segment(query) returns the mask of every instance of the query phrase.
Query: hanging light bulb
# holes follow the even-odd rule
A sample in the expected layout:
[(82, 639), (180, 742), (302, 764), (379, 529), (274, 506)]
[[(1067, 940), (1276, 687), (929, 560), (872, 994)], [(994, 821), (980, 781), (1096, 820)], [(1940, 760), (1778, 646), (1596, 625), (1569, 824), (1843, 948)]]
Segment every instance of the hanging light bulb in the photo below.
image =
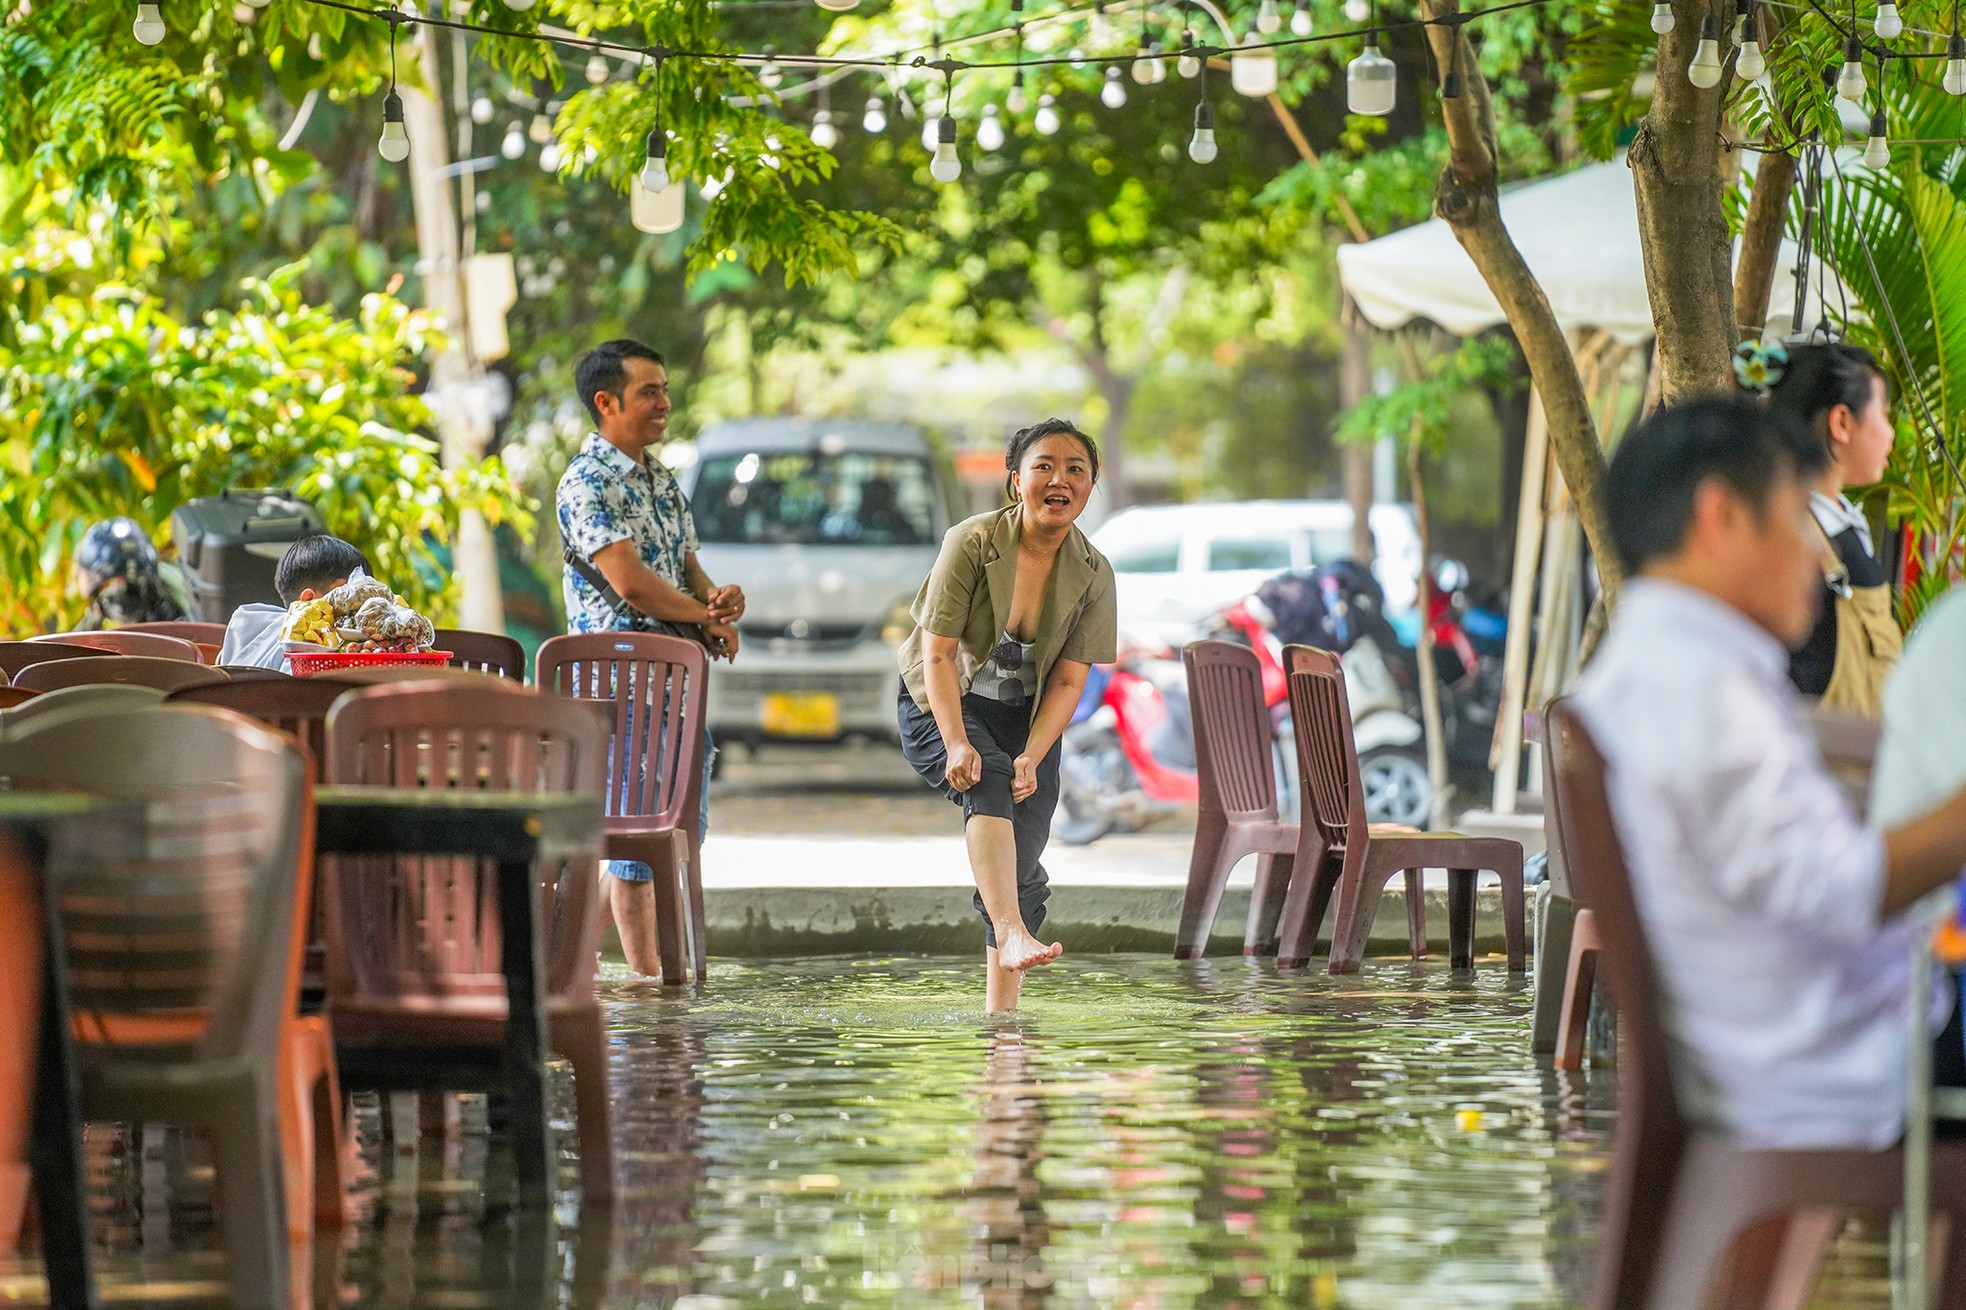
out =
[(1888, 165), (1891, 155), (1886, 135), (1887, 125), (1885, 111), (1880, 107), (1872, 115), (1869, 127), (1869, 137), (1862, 157), (1865, 165), (1873, 169), (1881, 169)]
[(1371, 9), (1370, 0), (1345, 0), (1344, 9), (1344, 15), (1349, 22), (1356, 23), (1362, 23), (1368, 21), (1371, 15)]
[(848, 12), (858, 7), (859, 0), (814, 0), (818, 7), (829, 12), (841, 13)]
[(1966, 95), (1966, 38), (1956, 33), (1948, 38), (1946, 67), (1943, 80), (1943, 89), (1953, 96)]
[(1669, 34), (1676, 28), (1676, 17), (1669, 0), (1657, 0), (1654, 7), (1650, 25), (1655, 34), (1662, 36)]
[(1034, 121), (1034, 127), (1041, 134), (1047, 136), (1055, 135), (1062, 128), (1062, 120), (1055, 106), (1055, 99), (1050, 93), (1040, 95)]
[(1897, 4), (1890, 0), (1880, 0), (1874, 22), (1874, 31), (1879, 38), (1885, 40), (1895, 39), (1903, 32), (1903, 25)]
[(631, 190), (631, 222), (638, 231), (659, 235), (671, 233), (681, 228), (685, 214), (686, 187), (673, 183), (660, 191), (652, 191), (638, 185)]
[(1201, 59), (1193, 53), (1194, 44), (1191, 32), (1184, 30), (1181, 36), (1180, 53), (1177, 59), (1177, 70), (1184, 79), (1192, 79), (1199, 75), (1201, 68)]
[(1313, 33), (1313, 24), (1307, 0), (1298, 0), (1290, 20), (1290, 29), (1293, 35), (1299, 37), (1307, 37)]
[(138, 42), (147, 46), (155, 46), (162, 42), (168, 32), (157, 3), (138, 3), (132, 34)]
[(643, 189), (653, 192), (661, 191), (669, 187), (671, 181), (666, 162), (666, 134), (658, 127), (648, 134), (645, 164), (639, 175), (639, 183)]
[(1024, 83), (1024, 76), (1021, 68), (1017, 73), (1012, 85), (1006, 97), (1006, 108), (1012, 115), (1020, 115), (1027, 110), (1029, 102)]
[(378, 152), (384, 160), (393, 163), (400, 163), (409, 156), (410, 142), (405, 128), (403, 103), (399, 94), (392, 88), (386, 95), (384, 105), (384, 124), (378, 144)]
[(862, 122), (863, 129), (870, 134), (880, 134), (885, 131), (888, 121), (882, 100), (877, 96), (870, 98), (867, 102)]
[(506, 7), (512, 10), (522, 12), (532, 8), (536, 0), (504, 0)]
[(831, 110), (822, 108), (815, 113), (812, 128), (809, 135), (814, 144), (822, 149), (831, 150), (837, 146), (840, 139), (839, 132), (833, 121)]
[(939, 109), (936, 113), (924, 115), (921, 139), (924, 150), (933, 153), (936, 149), (940, 139), (939, 124), (944, 115)]
[(553, 123), (551, 118), (542, 107), (537, 110), (527, 129), (527, 135), (534, 144), (544, 145), (552, 139), (553, 131)]
[(990, 103), (984, 107), (976, 132), (976, 142), (979, 147), (989, 153), (1002, 148), (1007, 139), (1001, 118), (995, 105)]
[(764, 87), (774, 90), (780, 86), (783, 80), (783, 73), (774, 56), (775, 52), (768, 46), (765, 51), (765, 61), (758, 71), (759, 80)]
[(1165, 77), (1164, 63), (1160, 57), (1161, 49), (1157, 41), (1149, 40), (1143, 31), (1138, 57), (1132, 63), (1132, 78), (1138, 85), (1149, 86), (1159, 84)]
[(1124, 80), (1120, 70), (1117, 66), (1109, 66), (1105, 72), (1105, 81), (1101, 91), (1101, 101), (1107, 108), (1115, 110), (1123, 108), (1127, 102), (1127, 93)]
[(1742, 26), (1736, 63), (1736, 72), (1739, 77), (1751, 81), (1760, 79), (1766, 73), (1766, 62), (1758, 37), (1758, 27), (1751, 14)]
[(1279, 7), (1276, 0), (1261, 0), (1256, 21), (1256, 29), (1263, 34), (1273, 34), (1281, 30), (1283, 24)]
[(597, 52), (590, 56), (585, 68), (585, 76), (590, 84), (601, 85), (610, 79), (611, 65), (605, 56)]
[(500, 147), (502, 156), (508, 160), (516, 160), (524, 154), (526, 146), (526, 138), (520, 125), (515, 119), (508, 127)]
[(1208, 164), (1216, 159), (1218, 152), (1214, 124), (1214, 117), (1211, 103), (1205, 99), (1197, 104), (1194, 119), (1194, 130), (1188, 149), (1189, 159), (1198, 164)]
[(1862, 99), (1867, 88), (1867, 81), (1862, 64), (1863, 53), (1862, 44), (1856, 36), (1852, 35), (1847, 39), (1845, 47), (1845, 60), (1839, 72), (1835, 86), (1837, 97), (1856, 103)]
[(956, 124), (952, 117), (945, 115), (937, 120), (937, 139), (930, 168), (931, 177), (938, 182), (946, 184), (956, 181), (961, 176), (962, 166), (956, 148)]
[(1719, 48), (1719, 26), (1716, 18), (1710, 12), (1702, 18), (1701, 35), (1689, 68), (1689, 81), (1698, 89), (1711, 89), (1719, 84), (1723, 71)]
[(1070, 66), (1075, 69), (1083, 69), (1087, 61), (1085, 53), (1082, 48), (1075, 47), (1069, 51), (1067, 58)]
[(470, 115), (474, 123), (482, 126), (490, 122), (495, 114), (495, 105), (489, 97), (479, 96), (472, 103)]
[(1276, 91), (1278, 84), (1278, 64), (1275, 52), (1252, 33), (1231, 56), (1231, 82), (1236, 93), (1253, 98), (1264, 98)]
[(1347, 98), (1348, 112), (1357, 115), (1383, 116), (1391, 113), (1395, 105), (1397, 81), (1396, 66), (1379, 51), (1375, 36), (1369, 37), (1363, 51), (1347, 67)]
[(549, 142), (541, 151), (539, 163), (541, 170), (549, 174), (556, 174), (560, 168), (563, 152), (557, 142)]

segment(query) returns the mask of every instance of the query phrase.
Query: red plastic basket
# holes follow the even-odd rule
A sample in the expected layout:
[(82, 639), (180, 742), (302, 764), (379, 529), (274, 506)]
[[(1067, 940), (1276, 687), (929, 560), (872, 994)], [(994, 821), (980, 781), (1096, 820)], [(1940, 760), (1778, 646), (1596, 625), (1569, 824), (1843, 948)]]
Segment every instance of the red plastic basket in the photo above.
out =
[(414, 652), (290, 652), (287, 657), (292, 672), (299, 677), (351, 668), (390, 665), (443, 665), (453, 658), (451, 651), (430, 650)]

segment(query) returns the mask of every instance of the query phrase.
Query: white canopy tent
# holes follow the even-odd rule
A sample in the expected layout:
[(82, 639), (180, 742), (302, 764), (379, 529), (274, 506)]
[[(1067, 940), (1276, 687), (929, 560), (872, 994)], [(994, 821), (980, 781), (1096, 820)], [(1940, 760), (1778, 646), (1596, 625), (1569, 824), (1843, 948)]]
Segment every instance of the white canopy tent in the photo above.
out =
[[(1499, 197), (1502, 218), (1571, 340), (1641, 347), (1655, 335), (1644, 273), (1633, 176), (1622, 155), (1613, 160), (1509, 188)], [(1549, 514), (1551, 472), (1541, 405), (1532, 396), (1516, 542), (1505, 694), (1493, 807), (1501, 814), (1513, 813), (1522, 764), (1523, 712), (1529, 694), (1531, 605), (1540, 569), (1544, 596), (1560, 593), (1571, 608), (1543, 616), (1540, 664), (1547, 659), (1562, 628), (1572, 628), (1572, 643), (1538, 684), (1554, 693), (1574, 655), (1574, 632), (1582, 617), (1573, 573), (1578, 523), (1566, 510)], [(1368, 323), (1389, 331), (1423, 319), (1462, 337), (1505, 325), (1505, 315), (1445, 220), (1434, 219), (1370, 242), (1340, 246), (1337, 256), (1341, 285)], [(1794, 281), (1781, 273), (1795, 263), (1796, 247), (1785, 240), (1779, 255), (1768, 323), (1785, 336), (1793, 313)], [(1811, 270), (1811, 297), (1821, 276), (1833, 298), (1841, 292), (1832, 272)], [(1606, 351), (1592, 353), (1589, 373), (1595, 378)], [(1566, 568), (1573, 575), (1567, 588), (1558, 582)], [(1808, 321), (1821, 314), (1812, 300)]]

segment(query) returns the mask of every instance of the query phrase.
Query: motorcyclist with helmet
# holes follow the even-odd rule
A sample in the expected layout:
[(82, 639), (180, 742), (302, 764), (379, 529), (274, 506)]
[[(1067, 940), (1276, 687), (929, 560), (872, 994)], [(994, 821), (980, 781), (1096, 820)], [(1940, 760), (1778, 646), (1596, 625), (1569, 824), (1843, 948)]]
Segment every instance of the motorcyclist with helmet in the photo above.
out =
[(117, 517), (90, 525), (79, 541), (74, 558), (73, 584), (89, 602), (84, 617), (72, 631), (92, 631), (144, 622), (177, 621), (189, 617), (182, 579), (174, 566), (165, 564), (143, 529), (129, 517)]

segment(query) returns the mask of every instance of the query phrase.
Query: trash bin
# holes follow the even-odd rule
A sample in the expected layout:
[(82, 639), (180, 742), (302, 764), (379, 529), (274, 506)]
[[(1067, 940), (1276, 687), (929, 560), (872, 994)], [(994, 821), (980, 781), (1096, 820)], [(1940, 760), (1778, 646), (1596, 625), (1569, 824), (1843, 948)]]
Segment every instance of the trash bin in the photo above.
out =
[(194, 620), (225, 623), (239, 605), (254, 602), (281, 604), (274, 582), (277, 563), (289, 546), (300, 537), (326, 530), (323, 518), (312, 505), (279, 491), (238, 491), (190, 500), (176, 509), (171, 520), (180, 568), (184, 574)]

